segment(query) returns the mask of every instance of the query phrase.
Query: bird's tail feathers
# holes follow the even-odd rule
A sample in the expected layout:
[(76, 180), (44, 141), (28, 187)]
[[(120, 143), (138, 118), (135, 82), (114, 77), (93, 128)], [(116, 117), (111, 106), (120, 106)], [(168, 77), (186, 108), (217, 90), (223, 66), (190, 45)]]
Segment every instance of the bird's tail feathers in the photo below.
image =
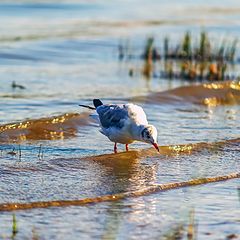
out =
[(84, 105), (80, 104), (79, 106), (93, 110), (97, 109), (95, 107), (87, 106), (89, 105)]
[(95, 107), (96, 108), (104, 104), (102, 102), (100, 99), (93, 99), (93, 104)]

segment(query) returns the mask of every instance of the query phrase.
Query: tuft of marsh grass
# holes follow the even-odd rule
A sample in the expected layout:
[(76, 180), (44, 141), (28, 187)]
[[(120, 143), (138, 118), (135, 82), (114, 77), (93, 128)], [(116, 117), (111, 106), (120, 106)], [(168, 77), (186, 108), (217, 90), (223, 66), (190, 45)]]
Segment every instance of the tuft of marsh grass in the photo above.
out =
[[(219, 81), (229, 79), (233, 77), (237, 79), (237, 76), (230, 76), (227, 72), (230, 68), (229, 66), (235, 63), (238, 39), (235, 39), (231, 42), (225, 40), (218, 44), (217, 44), (210, 39), (206, 31), (201, 31), (198, 41), (194, 40), (192, 34), (188, 31), (183, 34), (182, 40), (173, 44), (170, 43), (170, 37), (164, 37), (162, 47), (156, 47), (156, 39), (152, 36), (147, 38), (140, 56), (140, 59), (144, 60), (143, 66), (141, 71), (142, 75), (149, 79), (152, 76), (163, 78), (171, 79), (173, 78), (193, 81), (200, 80)], [(128, 57), (127, 48), (121, 45), (119, 48), (119, 59), (126, 59), (131, 60)], [(156, 72), (156, 66), (160, 66), (160, 71)], [(129, 70), (129, 76), (133, 76), (132, 72)], [(135, 56), (135, 58), (139, 58), (139, 56)]]
[(39, 237), (35, 228), (33, 226), (32, 231), (32, 240), (39, 240)]
[(191, 36), (189, 32), (186, 32), (183, 40), (182, 47), (182, 55), (188, 59), (191, 59), (192, 54), (191, 51)]
[(197, 223), (195, 221), (195, 211), (193, 208), (189, 213), (189, 222), (187, 230), (187, 239), (190, 240), (196, 240), (197, 238)]
[[(7, 149), (8, 148), (0, 149), (0, 157), (5, 157), (3, 156), (9, 155), (15, 158), (16, 157), (18, 156), (20, 162), (22, 159), (23, 154), (24, 152), (26, 157), (27, 155), (28, 154), (24, 151), (22, 151), (22, 149), (21, 144), (16, 145), (18, 146), (12, 146), (11, 150)], [(34, 151), (34, 155), (35, 153), (38, 159), (39, 160), (43, 160), (44, 151), (43, 150), (43, 146), (41, 143), (37, 149), (36, 150), (36, 154)]]
[(18, 232), (17, 223), (16, 216), (14, 213), (12, 216), (12, 236), (15, 237)]
[(183, 239), (192, 240), (197, 240), (197, 225), (195, 222), (195, 213), (194, 209), (189, 212), (189, 219), (188, 223), (183, 223), (185, 222), (179, 223), (168, 230), (166, 234), (163, 237), (163, 239), (168, 240), (179, 240)]
[(184, 228), (183, 224), (179, 224), (179, 225), (174, 227), (167, 232), (163, 237), (163, 239), (168, 240), (179, 240), (183, 239), (184, 235)]
[(38, 157), (39, 161), (41, 159), (43, 159), (43, 148), (42, 144), (40, 144), (38, 153)]

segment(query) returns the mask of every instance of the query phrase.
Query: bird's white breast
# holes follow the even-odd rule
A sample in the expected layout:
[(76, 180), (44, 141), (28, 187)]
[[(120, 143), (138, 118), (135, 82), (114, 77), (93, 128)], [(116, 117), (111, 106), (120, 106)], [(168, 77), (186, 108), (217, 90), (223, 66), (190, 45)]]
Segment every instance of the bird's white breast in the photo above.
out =
[(130, 130), (130, 126), (129, 125), (125, 125), (124, 127), (120, 129), (113, 127), (106, 129), (102, 129), (101, 132), (108, 137), (110, 141), (125, 144), (129, 144), (135, 141), (132, 135)]

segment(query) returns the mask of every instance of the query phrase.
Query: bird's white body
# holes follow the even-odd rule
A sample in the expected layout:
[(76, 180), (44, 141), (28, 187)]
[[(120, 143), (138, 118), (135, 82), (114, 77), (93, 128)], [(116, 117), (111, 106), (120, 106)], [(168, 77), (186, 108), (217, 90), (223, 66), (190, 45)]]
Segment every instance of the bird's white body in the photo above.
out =
[[(122, 111), (126, 111), (126, 116), (127, 116), (124, 120), (122, 128), (117, 127), (113, 126), (106, 128), (101, 125), (101, 129), (100, 132), (109, 138), (110, 141), (123, 144), (128, 144), (132, 143), (137, 140), (139, 140), (139, 126), (144, 125), (148, 125), (148, 123), (146, 115), (142, 108), (139, 106), (129, 103), (130, 104), (121, 105), (117, 105), (122, 108)], [(100, 122), (101, 124), (101, 119)]]
[[(157, 143), (157, 130), (153, 125), (149, 125), (147, 119), (146, 115), (141, 106), (139, 106), (131, 103), (118, 105), (112, 104), (110, 105), (104, 104), (98, 99), (94, 99), (93, 101), (95, 108), (89, 106), (83, 105), (79, 106), (86, 107), (92, 109), (96, 109), (98, 116), (99, 123), (101, 128), (100, 132), (109, 138), (109, 140), (115, 143), (114, 148), (115, 153), (117, 149), (117, 143), (126, 144), (126, 150), (128, 150), (128, 144), (132, 143), (135, 141), (140, 141), (145, 142), (151, 144), (159, 151)], [(94, 118), (97, 116), (93, 116)]]
[(123, 144), (128, 144), (132, 143), (137, 140), (134, 140), (132, 134), (130, 133), (130, 129), (128, 125), (121, 130), (117, 129), (113, 127), (112, 127), (108, 129), (102, 129), (99, 131), (109, 138), (110, 141)]

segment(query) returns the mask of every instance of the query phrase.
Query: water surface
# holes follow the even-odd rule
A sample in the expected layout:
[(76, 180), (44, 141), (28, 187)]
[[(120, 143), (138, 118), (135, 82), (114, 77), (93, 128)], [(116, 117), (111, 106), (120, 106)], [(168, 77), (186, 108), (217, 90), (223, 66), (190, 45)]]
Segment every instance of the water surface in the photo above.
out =
[[(238, 80), (230, 80), (219, 84), (191, 83), (184, 81), (153, 78), (147, 79), (139, 74), (132, 78), (127, 74), (130, 67), (142, 68), (141, 62), (137, 60), (132, 63), (118, 61), (118, 51), (119, 41), (128, 42), (136, 53), (141, 53), (147, 36), (154, 35), (159, 43), (166, 34), (175, 42), (182, 38), (182, 34), (187, 30), (197, 34), (203, 29), (207, 30), (210, 36), (217, 44), (226, 38), (232, 40), (239, 36), (239, 19), (240, 3), (236, 1), (186, 1), (175, 1), (117, 1), (113, 3), (102, 1), (1, 1), (0, 6), (0, 74), (1, 78), (0, 95), (0, 148), (0, 204), (83, 199), (137, 191), (156, 184), (186, 181), (192, 179), (225, 175), (239, 171), (240, 99), (240, 84)], [(198, 239), (224, 239), (231, 234), (240, 235), (239, 226), (239, 179), (229, 181), (179, 189), (115, 201), (79, 206), (71, 206), (60, 208), (31, 209), (15, 211), (17, 221), (18, 231), (14, 239), (32, 239), (32, 235), (41, 239), (166, 239), (177, 229), (182, 228), (182, 239), (188, 239), (186, 234), (190, 220), (189, 216), (194, 211)], [(135, 102), (144, 108), (148, 116), (148, 120), (157, 127), (159, 134), (160, 155), (144, 143), (135, 143), (130, 146), (131, 151), (124, 154), (124, 146), (119, 146), (119, 154), (113, 155), (113, 144), (98, 132), (98, 126), (88, 118), (91, 111), (79, 108), (78, 104), (91, 104), (94, 97), (100, 98), (107, 103), (116, 103)], [(0, 239), (10, 239), (12, 232), (12, 212), (2, 211), (0, 215)], [(13, 81), (26, 87), (25, 89), (13, 89), (11, 85)], [(240, 72), (237, 64), (233, 70), (236, 75)]]

